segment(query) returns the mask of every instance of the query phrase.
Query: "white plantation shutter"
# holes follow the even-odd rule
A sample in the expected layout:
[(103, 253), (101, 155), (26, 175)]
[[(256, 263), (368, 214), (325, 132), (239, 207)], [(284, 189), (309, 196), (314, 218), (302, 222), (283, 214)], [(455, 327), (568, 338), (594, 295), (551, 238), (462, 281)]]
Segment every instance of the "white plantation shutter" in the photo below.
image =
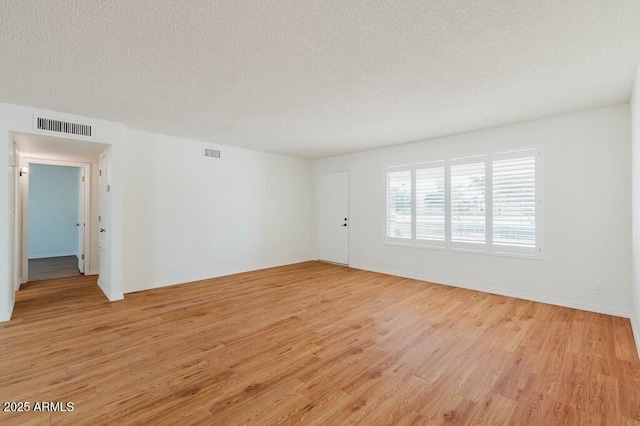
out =
[(535, 153), (531, 153), (526, 156), (493, 161), (493, 241), (494, 245), (508, 245), (530, 247), (536, 247), (536, 158)]
[(486, 215), (485, 206), (486, 202), (485, 191), (485, 161), (472, 163), (452, 165), (451, 170), (451, 240), (453, 242), (478, 243), (484, 243), (486, 239)]
[(543, 258), (544, 234), (543, 181), (542, 152), (538, 147), (518, 151), (504, 152), (386, 168), (386, 195), (387, 203), (385, 240), (390, 243), (423, 247), (437, 247), (449, 250), (463, 250), (491, 254)]
[(392, 239), (412, 239), (412, 182), (410, 169), (404, 170), (395, 171), (389, 170), (387, 174), (387, 222), (386, 237)]
[(442, 166), (433, 167), (415, 170), (415, 185), (416, 221), (416, 239), (421, 240), (445, 241), (445, 168), (443, 164)]

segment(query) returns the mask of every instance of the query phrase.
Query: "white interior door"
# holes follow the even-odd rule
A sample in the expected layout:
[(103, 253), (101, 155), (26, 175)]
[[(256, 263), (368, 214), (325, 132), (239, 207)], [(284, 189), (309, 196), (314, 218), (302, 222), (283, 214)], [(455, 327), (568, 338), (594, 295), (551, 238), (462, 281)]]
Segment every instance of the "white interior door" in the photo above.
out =
[(322, 260), (344, 264), (348, 264), (349, 225), (348, 218), (348, 172), (323, 173), (318, 176), (318, 227), (317, 231), (318, 241), (318, 258)]
[(109, 274), (110, 268), (109, 250), (108, 249), (110, 240), (108, 235), (109, 229), (109, 191), (110, 193), (108, 170), (108, 155), (106, 152), (101, 155), (99, 163), (99, 237), (98, 241), (99, 257), (99, 280), (103, 287), (110, 288), (110, 278)]
[(78, 247), (78, 252), (77, 256), (78, 260), (78, 268), (80, 273), (84, 273), (85, 246), (84, 241), (85, 225), (85, 214), (84, 210), (85, 200), (85, 172), (84, 168), (79, 168), (79, 187), (78, 210), (78, 216), (76, 224)]

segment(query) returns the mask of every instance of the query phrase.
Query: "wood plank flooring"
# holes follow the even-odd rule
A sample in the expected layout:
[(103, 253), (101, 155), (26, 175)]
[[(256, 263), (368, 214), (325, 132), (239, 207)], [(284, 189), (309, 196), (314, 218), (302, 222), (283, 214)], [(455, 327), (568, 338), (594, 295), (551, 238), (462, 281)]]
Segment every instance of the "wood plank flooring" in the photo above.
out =
[(0, 424), (120, 424), (301, 424), (308, 425), (377, 424), (592, 425), (640, 425), (640, 366), (629, 322), (625, 319), (313, 262), (298, 264), (127, 295), (124, 301), (109, 303), (95, 284), (95, 277), (77, 277), (24, 286), (19, 292), (12, 321), (0, 325), (0, 400), (74, 402), (74, 412), (0, 413)]
[(54, 279), (59, 278), (63, 278), (81, 275), (78, 269), (78, 258), (75, 256), (64, 256), (60, 257), (35, 259), (30, 259), (28, 262), (28, 276), (29, 282)]

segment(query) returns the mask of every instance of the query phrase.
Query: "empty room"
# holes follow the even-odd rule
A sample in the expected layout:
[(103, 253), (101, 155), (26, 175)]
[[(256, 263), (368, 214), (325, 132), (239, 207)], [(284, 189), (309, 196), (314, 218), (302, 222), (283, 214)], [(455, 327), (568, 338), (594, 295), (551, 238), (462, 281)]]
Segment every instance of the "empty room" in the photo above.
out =
[(208, 1), (2, 0), (0, 10), (0, 425), (217, 424), (383, 425), (640, 425), (640, 2), (635, 0), (443, 1)]

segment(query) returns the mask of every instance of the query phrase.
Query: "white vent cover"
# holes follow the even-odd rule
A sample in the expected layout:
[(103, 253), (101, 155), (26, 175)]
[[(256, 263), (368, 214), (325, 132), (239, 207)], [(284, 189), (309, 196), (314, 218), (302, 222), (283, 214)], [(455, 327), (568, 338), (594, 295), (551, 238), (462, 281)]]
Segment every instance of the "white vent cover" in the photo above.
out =
[(36, 122), (36, 129), (41, 130), (85, 136), (92, 137), (92, 128), (90, 125), (68, 122), (40, 117), (37, 117)]
[(205, 157), (216, 158), (220, 158), (221, 156), (221, 154), (219, 150), (215, 150), (211, 148), (206, 148), (206, 146), (203, 150), (203, 156)]

